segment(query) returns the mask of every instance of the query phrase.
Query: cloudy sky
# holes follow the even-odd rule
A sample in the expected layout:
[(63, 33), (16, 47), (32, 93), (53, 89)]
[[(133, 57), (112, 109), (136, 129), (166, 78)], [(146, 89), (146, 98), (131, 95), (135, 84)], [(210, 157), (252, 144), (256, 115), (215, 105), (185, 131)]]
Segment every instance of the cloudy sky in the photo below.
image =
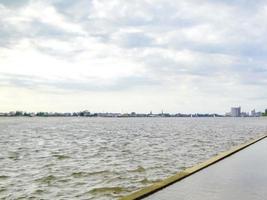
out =
[(0, 0), (0, 111), (20, 110), (35, 111), (77, 111), (87, 109), (93, 112), (128, 112), (132, 111), (143, 112), (158, 112), (162, 110), (173, 113), (180, 112), (188, 113), (193, 112), (211, 112), (224, 113), (229, 110), (231, 106), (241, 106), (248, 111), (254, 108), (264, 110), (267, 104), (267, 1), (231, 0), (135, 0), (128, 1), (119, 0)]

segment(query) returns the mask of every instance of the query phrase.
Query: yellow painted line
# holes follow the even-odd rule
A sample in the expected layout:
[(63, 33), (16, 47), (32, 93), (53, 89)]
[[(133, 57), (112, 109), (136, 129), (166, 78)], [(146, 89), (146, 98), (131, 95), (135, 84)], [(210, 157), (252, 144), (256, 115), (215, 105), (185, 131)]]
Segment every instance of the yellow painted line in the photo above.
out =
[(154, 193), (157, 191), (162, 189), (191, 175), (225, 158), (259, 141), (267, 137), (267, 134), (256, 139), (254, 139), (246, 143), (233, 148), (230, 150), (219, 154), (211, 158), (204, 162), (190, 168), (185, 169), (185, 170), (178, 173), (163, 180), (153, 184), (150, 186), (146, 187), (120, 199), (121, 200), (132, 200), (141, 199)]

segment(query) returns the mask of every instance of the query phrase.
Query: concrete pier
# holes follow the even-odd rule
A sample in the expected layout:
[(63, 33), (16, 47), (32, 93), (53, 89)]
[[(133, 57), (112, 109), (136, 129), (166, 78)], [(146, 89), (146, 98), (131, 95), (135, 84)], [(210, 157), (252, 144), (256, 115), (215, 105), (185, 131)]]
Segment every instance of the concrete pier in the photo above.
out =
[(167, 200), (222, 200), (229, 199), (233, 200), (237, 199), (248, 200), (261, 200), (266, 199), (267, 195), (267, 140), (266, 136), (263, 136), (246, 144), (242, 145), (211, 159), (192, 168), (190, 168), (168, 179), (164, 180), (160, 183), (136, 192), (123, 199)]

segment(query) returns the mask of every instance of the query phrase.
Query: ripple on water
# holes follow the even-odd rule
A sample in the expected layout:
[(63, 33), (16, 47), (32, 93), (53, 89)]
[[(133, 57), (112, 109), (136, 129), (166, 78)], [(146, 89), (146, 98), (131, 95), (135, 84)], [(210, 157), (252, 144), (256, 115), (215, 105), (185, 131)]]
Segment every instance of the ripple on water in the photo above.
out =
[(77, 178), (81, 178), (91, 176), (105, 175), (112, 174), (114, 173), (108, 170), (101, 170), (103, 171), (88, 172), (81, 171), (79, 172), (73, 172), (71, 175), (72, 177)]
[(89, 191), (89, 193), (93, 194), (94, 195), (103, 194), (101, 195), (106, 194), (118, 194), (123, 192), (127, 192), (128, 190), (126, 188), (120, 187), (101, 187), (99, 188), (95, 188)]
[(128, 170), (128, 172), (137, 173), (144, 173), (146, 171), (144, 167), (140, 166), (136, 167), (138, 168), (132, 170)]
[(7, 191), (7, 189), (5, 188), (0, 188), (0, 193)]
[(94, 188), (86, 192), (76, 195), (75, 198), (88, 199), (117, 199), (118, 197), (122, 197), (122, 193), (123, 194), (129, 193), (129, 190), (126, 189), (121, 187), (100, 187), (98, 188)]
[(39, 189), (36, 190), (32, 193), (38, 195), (45, 193), (45, 190)]
[(58, 178), (53, 175), (49, 175), (44, 177), (34, 180), (42, 184), (50, 184), (56, 181), (57, 179)]
[(249, 118), (245, 119), (219, 118), (131, 118), (116, 119), (112, 118), (0, 118), (0, 125), (0, 198), (13, 199), (21, 198), (30, 199), (29, 193), (36, 199), (75, 199), (79, 200), (90, 199), (94, 200), (105, 199), (116, 199), (120, 196), (124, 195), (156, 182), (160, 179), (170, 176), (187, 167), (194, 165), (234, 146), (259, 136), (259, 133), (267, 132), (267, 118)]
[(18, 160), (19, 160), (20, 154), (17, 152), (9, 152), (8, 154), (8, 158), (15, 161)]
[(90, 173), (86, 172), (74, 172), (70, 175), (75, 178), (80, 178), (85, 177), (90, 175)]
[(0, 181), (3, 180), (8, 179), (10, 177), (5, 175), (0, 175)]
[(71, 158), (72, 157), (65, 155), (55, 154), (53, 155), (51, 155), (59, 160), (63, 160)]
[(157, 182), (160, 180), (150, 180), (146, 178), (143, 179), (139, 182), (144, 185), (152, 184)]

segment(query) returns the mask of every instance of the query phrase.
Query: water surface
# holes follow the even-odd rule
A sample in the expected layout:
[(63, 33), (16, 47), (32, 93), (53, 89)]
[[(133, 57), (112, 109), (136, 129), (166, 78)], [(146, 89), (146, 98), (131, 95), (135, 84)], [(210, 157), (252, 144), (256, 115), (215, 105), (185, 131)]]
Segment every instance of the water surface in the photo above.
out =
[(232, 147), (264, 134), (267, 130), (267, 118), (39, 118), (0, 118), (0, 199), (114, 199), (160, 180), (197, 163), (203, 161), (220, 152), (227, 150)]

